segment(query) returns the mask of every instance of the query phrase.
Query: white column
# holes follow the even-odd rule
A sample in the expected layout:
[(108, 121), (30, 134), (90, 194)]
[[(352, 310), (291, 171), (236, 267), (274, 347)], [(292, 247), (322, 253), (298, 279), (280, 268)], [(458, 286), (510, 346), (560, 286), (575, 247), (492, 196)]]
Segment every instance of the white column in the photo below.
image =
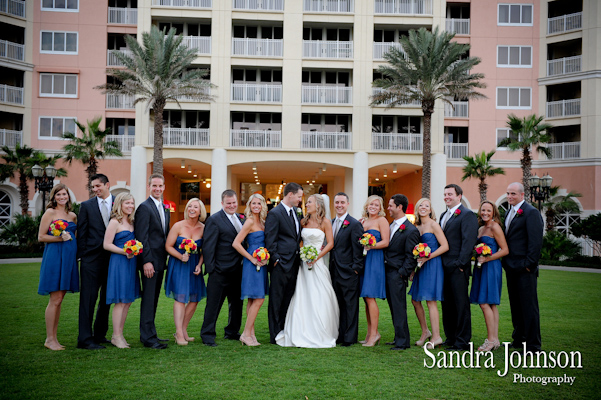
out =
[(369, 177), (368, 171), (369, 167), (368, 160), (368, 154), (365, 152), (358, 152), (354, 154), (353, 172), (351, 205), (352, 209), (352, 214), (355, 218), (359, 218), (361, 215), (361, 210), (363, 205), (367, 199), (368, 195)]
[(133, 196), (135, 200), (136, 206), (146, 200), (146, 191), (148, 178), (146, 175), (147, 168), (146, 149), (142, 146), (133, 146), (131, 149), (130, 183), (130, 192)]
[(211, 215), (221, 210), (221, 194), (228, 188), (227, 183), (228, 185), (227, 150), (220, 148), (213, 150), (212, 157), (211, 182), (211, 207), (210, 211)]
[[(447, 177), (446, 173), (447, 169), (447, 156), (443, 153), (434, 153), (431, 158), (431, 198), (432, 206), (437, 216), (440, 216), (446, 208), (444, 201), (444, 188), (447, 183)], [(459, 183), (458, 181), (453, 183)]]

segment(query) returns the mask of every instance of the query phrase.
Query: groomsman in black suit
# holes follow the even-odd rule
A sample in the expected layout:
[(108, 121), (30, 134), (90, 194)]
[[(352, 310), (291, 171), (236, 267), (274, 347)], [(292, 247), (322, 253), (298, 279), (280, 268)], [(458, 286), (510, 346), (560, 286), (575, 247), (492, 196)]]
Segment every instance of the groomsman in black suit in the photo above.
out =
[(138, 268), (141, 272), (142, 292), (140, 323), (140, 341), (147, 347), (155, 349), (163, 349), (168, 346), (164, 343), (168, 339), (159, 339), (156, 331), (155, 322), (156, 312), (166, 266), (167, 253), (165, 247), (166, 238), (169, 232), (170, 222), (170, 212), (165, 209), (162, 198), (165, 187), (165, 181), (163, 176), (159, 174), (152, 174), (149, 178), (148, 186), (150, 193), (149, 198), (140, 204), (136, 211), (134, 223), (136, 237), (144, 246), (142, 254), (137, 257)]
[(419, 243), (420, 237), (419, 231), (407, 218), (405, 214), (408, 206), (408, 198), (401, 194), (395, 194), (389, 201), (387, 209), (394, 220), (390, 227), (390, 240), (389, 245), (384, 251), (384, 262), (385, 266), (387, 299), (391, 312), (395, 334), (394, 341), (387, 343), (395, 345), (390, 350), (404, 350), (410, 348), (410, 336), (407, 319), (406, 302), (408, 279), (418, 264), (412, 253), (415, 246)]
[(270, 260), (271, 266), (268, 313), (270, 336), (270, 343), (275, 344), (275, 338), (280, 331), (284, 329), (284, 325), (288, 308), (295, 289), (297, 276), (300, 263), (299, 252), (299, 245), (301, 238), (300, 212), (297, 208), (302, 199), (303, 189), (298, 183), (290, 182), (284, 188), (284, 197), (280, 203), (268, 213), (265, 224), (265, 235), (266, 247), (271, 255)]
[(334, 240), (334, 246), (330, 252), (330, 272), (333, 286), (338, 302), (340, 310), (338, 343), (345, 347), (349, 346), (357, 342), (358, 334), (359, 296), (359, 275), (364, 271), (364, 263), (362, 253), (363, 248), (359, 241), (363, 233), (363, 227), (357, 220), (348, 214), (349, 200), (347, 193), (339, 192), (334, 197), (334, 207), (336, 216), (332, 221)]
[[(80, 275), (81, 281), (79, 311), (79, 333), (77, 347), (84, 349), (94, 350), (106, 348), (101, 344), (110, 342), (106, 339), (110, 306), (106, 304), (106, 286), (110, 253), (103, 248), (104, 234), (109, 221), (114, 199), (110, 192), (110, 186), (107, 176), (103, 174), (96, 174), (91, 177), (91, 187), (96, 196), (81, 203), (78, 219), (77, 238), (77, 257), (80, 261)], [(98, 306), (94, 323), (94, 309), (99, 296)]]
[(461, 205), (463, 191), (457, 184), (448, 184), (444, 190), (444, 199), (447, 209), (441, 216), (440, 223), (449, 245), (449, 251), (441, 255), (444, 272), (443, 291), (444, 301), (442, 301), (443, 325), (446, 337), (445, 345), (448, 345), (450, 350), (468, 350), (471, 337), (471, 318), (470, 303), (468, 293), (469, 277), (471, 273), (471, 259), (473, 250), (477, 241), (478, 231), (478, 223), (476, 215), (470, 210)]
[(541, 351), (540, 318), (537, 291), (538, 263), (541, 253), (543, 233), (543, 223), (541, 214), (536, 208), (524, 201), (524, 188), (522, 184), (517, 182), (509, 185), (507, 189), (507, 198), (511, 207), (505, 220), (506, 238), (509, 250), (509, 254), (502, 259), (502, 264), (506, 272), (507, 286), (514, 330), (512, 336), (513, 340), (512, 347), (521, 349), (525, 341), (527, 351)]
[(240, 338), (239, 330), (241, 325), (243, 301), (241, 299), (242, 257), (232, 246), (233, 241), (242, 227), (243, 223), (240, 217), (236, 212), (238, 207), (236, 192), (232, 190), (225, 190), (221, 195), (223, 209), (208, 218), (205, 226), (203, 248), (205, 270), (209, 275), (207, 287), (207, 300), (201, 332), (201, 337), (204, 344), (211, 347), (216, 347), (215, 339), (216, 335), (216, 322), (225, 298), (227, 297), (229, 306), (228, 324), (225, 328), (225, 339), (236, 340)]

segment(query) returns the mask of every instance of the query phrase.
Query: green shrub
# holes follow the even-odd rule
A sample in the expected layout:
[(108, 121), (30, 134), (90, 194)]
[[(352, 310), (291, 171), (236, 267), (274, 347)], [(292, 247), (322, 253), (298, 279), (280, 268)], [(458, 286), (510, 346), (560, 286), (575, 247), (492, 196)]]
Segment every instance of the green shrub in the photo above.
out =
[(569, 238), (562, 233), (555, 231), (549, 231), (544, 235), (541, 255), (541, 259), (546, 260), (563, 260), (577, 256), (580, 254), (581, 248), (580, 244)]
[(0, 234), (0, 239), (7, 244), (17, 246), (22, 253), (37, 253), (41, 252), (43, 248), (43, 244), (38, 242), (38, 230), (41, 219), (41, 215), (34, 218), (28, 215), (15, 214), (14, 218), (14, 222), (5, 227)]

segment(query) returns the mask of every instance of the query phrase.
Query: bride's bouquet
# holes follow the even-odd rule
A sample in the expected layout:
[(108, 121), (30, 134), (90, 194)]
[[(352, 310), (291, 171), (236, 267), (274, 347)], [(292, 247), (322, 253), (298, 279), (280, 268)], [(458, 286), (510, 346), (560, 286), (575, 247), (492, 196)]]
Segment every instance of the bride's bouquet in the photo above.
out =
[(484, 243), (480, 243), (475, 246), (473, 253), (473, 256), (475, 260), (475, 266), (477, 267), (481, 267), (481, 265), (477, 260), (477, 258), (481, 256), (484, 257), (489, 257), (492, 255), (492, 251), (490, 247)]
[[(252, 256), (260, 262), (268, 261), (270, 259), (270, 255), (268, 251), (265, 247), (258, 247), (252, 254)], [(260, 271), (261, 267), (257, 265), (256, 268), (257, 272)]]
[(182, 240), (181, 244), (179, 245), (179, 249), (183, 250), (187, 253), (189, 254), (196, 253), (197, 251), (197, 246), (195, 242), (191, 239), (186, 238)]
[[(310, 262), (314, 260), (318, 257), (318, 252), (315, 246), (309, 245), (307, 246), (303, 246), (300, 250), (300, 257), (302, 261), (306, 262)], [(312, 267), (309, 267), (308, 270), (312, 270)]]
[(137, 240), (133, 239), (124, 243), (123, 250), (124, 250), (126, 254), (133, 254), (135, 257), (143, 252), (143, 247), (142, 243)]
[[(360, 239), (359, 241), (361, 245), (366, 246), (373, 247), (375, 246), (377, 242), (376, 237), (369, 233), (364, 233)], [(363, 248), (363, 255), (365, 256), (367, 253), (367, 249)]]
[[(419, 243), (414, 247), (413, 252), (413, 254), (415, 259), (420, 258), (429, 258), (429, 257), (431, 253), (431, 248), (425, 243)], [(422, 267), (422, 263), (418, 262), (417, 267), (418, 268)]]

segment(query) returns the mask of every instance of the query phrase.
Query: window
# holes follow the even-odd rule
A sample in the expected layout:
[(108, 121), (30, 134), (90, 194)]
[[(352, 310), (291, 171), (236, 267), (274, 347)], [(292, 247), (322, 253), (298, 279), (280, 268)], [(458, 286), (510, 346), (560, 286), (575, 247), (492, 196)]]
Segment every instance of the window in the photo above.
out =
[[(514, 137), (516, 136), (511, 134), (512, 131), (508, 128), (497, 128), (496, 133), (497, 139), (496, 143), (498, 149), (504, 149), (508, 148), (505, 146), (498, 146), (501, 141), (510, 137)], [(518, 140), (521, 140), (521, 136), (522, 135), (518, 136)]]
[(41, 31), (41, 52), (44, 53), (73, 54), (77, 54), (78, 50), (78, 32), (45, 31)]
[(497, 46), (497, 67), (532, 67), (532, 46)]
[(77, 97), (77, 88), (78, 76), (74, 74), (44, 74), (40, 74), (40, 96), (45, 97)]
[(10, 196), (4, 191), (0, 189), (0, 230), (7, 226), (11, 223), (11, 216), (13, 215), (13, 211), (12, 202)]
[(49, 11), (78, 12), (78, 0), (42, 0), (41, 5), (43, 11)]
[(39, 138), (44, 139), (44, 138), (51, 139), (59, 139), (63, 137), (63, 134), (69, 132), (74, 133), (76, 132), (75, 125), (75, 118), (69, 117), (40, 117), (39, 132)]
[(497, 87), (497, 109), (531, 109), (531, 88), (517, 88), (501, 87)]
[(498, 25), (524, 25), (533, 26), (533, 4), (498, 4)]

